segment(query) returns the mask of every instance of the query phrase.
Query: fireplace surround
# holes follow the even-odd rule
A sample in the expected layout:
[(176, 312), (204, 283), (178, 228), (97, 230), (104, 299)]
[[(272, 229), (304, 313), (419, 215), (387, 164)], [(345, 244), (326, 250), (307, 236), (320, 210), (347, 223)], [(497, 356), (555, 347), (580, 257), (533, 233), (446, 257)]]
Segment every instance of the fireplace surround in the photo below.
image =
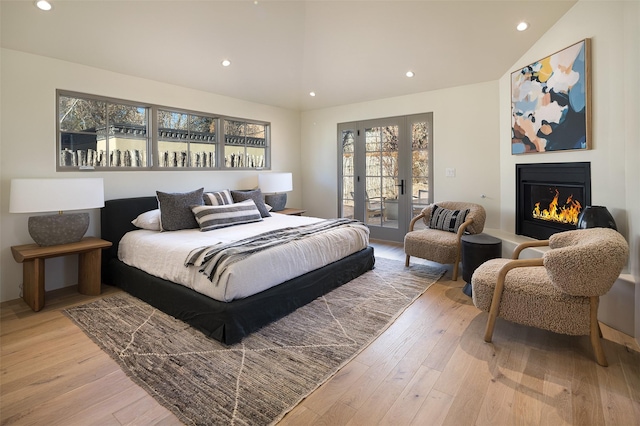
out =
[(554, 233), (575, 229), (580, 212), (587, 206), (591, 204), (591, 187), (590, 162), (568, 162), (566, 163), (548, 163), (516, 164), (516, 234), (542, 240), (547, 239)]

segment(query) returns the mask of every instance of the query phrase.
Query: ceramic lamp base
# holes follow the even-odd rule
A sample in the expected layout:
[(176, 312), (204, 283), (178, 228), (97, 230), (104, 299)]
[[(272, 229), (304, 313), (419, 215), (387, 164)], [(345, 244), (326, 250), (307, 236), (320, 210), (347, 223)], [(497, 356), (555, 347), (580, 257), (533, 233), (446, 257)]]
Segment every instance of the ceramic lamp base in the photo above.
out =
[(89, 213), (73, 213), (71, 214), (60, 214), (30, 217), (28, 221), (28, 227), (29, 233), (35, 242), (41, 246), (48, 246), (64, 244), (80, 241), (87, 231), (89, 224)]
[(273, 211), (277, 212), (282, 210), (285, 208), (287, 200), (287, 193), (278, 193), (276, 194), (271, 194), (265, 195), (265, 203), (271, 206)]
[(617, 227), (614, 219), (606, 207), (602, 206), (586, 206), (579, 216), (577, 225), (577, 229), (583, 229), (600, 227), (605, 228), (609, 228), (617, 230)]

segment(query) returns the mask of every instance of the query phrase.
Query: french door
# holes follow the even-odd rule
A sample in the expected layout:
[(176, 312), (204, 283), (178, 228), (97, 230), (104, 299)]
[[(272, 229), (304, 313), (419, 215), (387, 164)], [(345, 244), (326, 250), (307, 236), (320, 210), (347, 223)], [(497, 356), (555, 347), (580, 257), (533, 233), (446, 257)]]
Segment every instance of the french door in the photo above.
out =
[(433, 199), (430, 187), (432, 164), (432, 113), (338, 124), (339, 154), (339, 216), (355, 218), (367, 224), (370, 229), (371, 238), (392, 241), (402, 241), (407, 231), (411, 218)]

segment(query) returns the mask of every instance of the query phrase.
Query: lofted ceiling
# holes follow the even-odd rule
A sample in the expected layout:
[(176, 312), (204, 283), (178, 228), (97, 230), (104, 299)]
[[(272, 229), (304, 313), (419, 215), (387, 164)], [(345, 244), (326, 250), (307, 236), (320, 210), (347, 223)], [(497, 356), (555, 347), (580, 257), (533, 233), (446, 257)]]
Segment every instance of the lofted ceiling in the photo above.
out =
[[(298, 110), (310, 110), (494, 80), (498, 79), (578, 0), (424, 1), (310, 1), (294, 0), (174, 1), (50, 0), (54, 8), (47, 13), (37, 9), (31, 0), (11, 1), (1, 0), (1, 47), (63, 60), (139, 77), (260, 103)], [(531, 25), (526, 32), (517, 32), (514, 26), (523, 19)], [(222, 59), (230, 59), (231, 67), (220, 66)], [(404, 75), (409, 69), (416, 74), (412, 79)]]

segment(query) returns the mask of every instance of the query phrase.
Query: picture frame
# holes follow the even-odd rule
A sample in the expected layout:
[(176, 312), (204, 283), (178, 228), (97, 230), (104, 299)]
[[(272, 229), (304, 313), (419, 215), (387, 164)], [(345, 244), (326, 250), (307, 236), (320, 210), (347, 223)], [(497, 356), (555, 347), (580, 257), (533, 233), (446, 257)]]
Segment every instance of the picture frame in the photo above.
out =
[(511, 151), (513, 155), (591, 149), (591, 104), (590, 39), (587, 38), (511, 73)]

